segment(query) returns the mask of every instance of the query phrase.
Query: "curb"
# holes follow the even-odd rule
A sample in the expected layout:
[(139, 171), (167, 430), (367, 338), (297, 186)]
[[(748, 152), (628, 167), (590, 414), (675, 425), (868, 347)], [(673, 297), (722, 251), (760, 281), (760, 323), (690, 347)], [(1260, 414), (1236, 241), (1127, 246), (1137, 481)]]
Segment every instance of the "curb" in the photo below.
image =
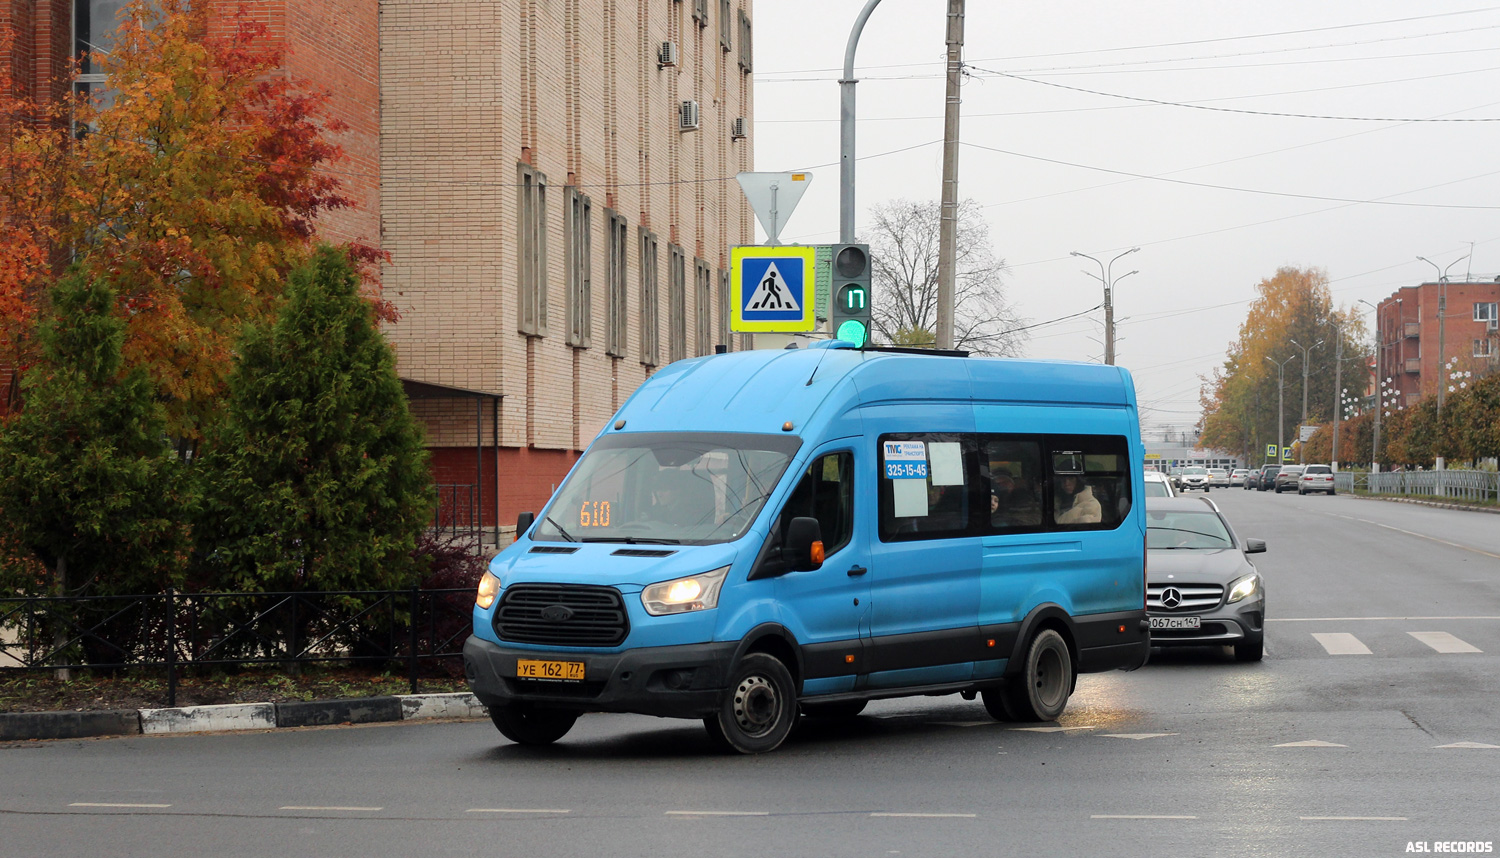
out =
[(1500, 508), (1494, 508), (1463, 504), (1442, 502), (1400, 497), (1349, 493), (1341, 493), (1356, 498), (1417, 505), (1435, 508), (1449, 509), (1494, 514), (1500, 514)]
[(487, 710), (472, 693), (449, 693), (387, 696), (355, 699), (202, 706), (157, 709), (19, 713), (0, 714), (0, 741), (17, 741), (150, 734), (234, 731), (384, 722), (439, 718), (486, 718)]

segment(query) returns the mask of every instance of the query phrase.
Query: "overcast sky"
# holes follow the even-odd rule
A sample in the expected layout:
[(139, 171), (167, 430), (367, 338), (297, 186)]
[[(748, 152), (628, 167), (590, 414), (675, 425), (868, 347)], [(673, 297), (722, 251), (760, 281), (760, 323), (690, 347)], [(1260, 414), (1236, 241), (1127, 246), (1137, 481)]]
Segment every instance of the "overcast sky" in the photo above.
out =
[[(1008, 262), (1007, 293), (1021, 315), (1036, 324), (1086, 311), (1103, 300), (1097, 266), (1069, 251), (1109, 258), (1134, 246), (1142, 248), (1114, 265), (1116, 286), (1117, 362), (1134, 372), (1148, 430), (1197, 421), (1198, 378), (1221, 362), (1242, 321), (1255, 284), (1286, 265), (1325, 269), (1339, 305), (1378, 299), (1437, 274), (1418, 254), (1445, 265), (1473, 250), (1473, 261), (1454, 264), (1449, 276), (1500, 272), (1500, 121), (1412, 121), (1500, 119), (1500, 6), (1450, 0), (1221, 3), (969, 0), (964, 55), (973, 75), (963, 90), (959, 193), (982, 204), (997, 254)], [(814, 168), (815, 178), (781, 236), (789, 243), (830, 243), (838, 239), (839, 76), (850, 27), (866, 0), (755, 0), (755, 169)], [(895, 197), (936, 200), (940, 195), (945, 0), (882, 0), (863, 32), (858, 51), (858, 229), (869, 224), (868, 207)], [(1101, 360), (1102, 309), (1034, 330), (1026, 348), (1029, 357)]]

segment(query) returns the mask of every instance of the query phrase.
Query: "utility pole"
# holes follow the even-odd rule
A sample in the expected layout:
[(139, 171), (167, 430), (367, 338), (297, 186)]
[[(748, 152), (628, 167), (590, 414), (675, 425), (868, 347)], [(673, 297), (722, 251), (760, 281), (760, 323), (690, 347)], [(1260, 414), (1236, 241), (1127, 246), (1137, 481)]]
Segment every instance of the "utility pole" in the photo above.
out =
[(936, 333), (936, 347), (942, 349), (954, 349), (954, 330), (958, 189), (958, 169), (961, 86), (963, 70), (962, 53), (964, 33), (965, 0), (948, 0), (947, 43), (947, 73), (944, 136)]
[(1285, 360), (1279, 362), (1268, 356), (1264, 358), (1278, 367), (1278, 420), (1277, 435), (1278, 439), (1277, 464), (1281, 466), (1284, 462), (1282, 455), (1285, 448), (1284, 443), (1284, 366), (1296, 357), (1292, 355)]
[[(1105, 347), (1104, 364), (1115, 365), (1115, 331), (1112, 292), (1114, 284), (1128, 276), (1139, 272), (1135, 269), (1111, 281), (1112, 264), (1125, 255), (1138, 251), (1140, 247), (1134, 247), (1117, 255), (1109, 261), (1108, 265), (1095, 257), (1072, 250), (1069, 255), (1090, 259), (1100, 266), (1101, 274), (1098, 278), (1104, 286), (1105, 336)], [(1096, 276), (1089, 272), (1083, 272), (1089, 276)]]
[(841, 105), (840, 111), (841, 154), (840, 203), (840, 243), (855, 243), (855, 132), (856, 102), (854, 70), (854, 57), (861, 32), (865, 23), (881, 0), (869, 0), (856, 19), (847, 41), (843, 76), (840, 80)]
[[(1382, 379), (1383, 369), (1383, 348), (1381, 339), (1379, 309), (1375, 304), (1363, 299), (1358, 299), (1358, 303), (1364, 303), (1375, 311), (1375, 317), (1372, 325), (1375, 366), (1374, 382), (1375, 396), (1375, 412), (1373, 420), (1371, 473), (1379, 473), (1378, 455), (1380, 433), (1381, 413), (1385, 406), (1385, 383)], [(1396, 303), (1398, 307), (1403, 299), (1397, 298)]]
[(1305, 446), (1301, 442), (1301, 427), (1306, 424), (1307, 418), (1309, 362), (1309, 356), (1310, 350), (1321, 345), (1324, 341), (1320, 340), (1311, 346), (1304, 347), (1295, 340), (1289, 340), (1290, 344), (1302, 350), (1303, 354), (1302, 402), (1301, 419), (1299, 423), (1299, 464), (1305, 464)]
[(1443, 406), (1445, 401), (1446, 381), (1444, 370), (1445, 350), (1446, 290), (1448, 280), (1447, 269), (1469, 257), (1467, 255), (1455, 260), (1446, 267), (1440, 269), (1436, 263), (1418, 255), (1418, 259), (1434, 266), (1439, 272), (1439, 302), (1438, 311), (1439, 331), (1436, 379), (1437, 383), (1437, 420), (1441, 423)]

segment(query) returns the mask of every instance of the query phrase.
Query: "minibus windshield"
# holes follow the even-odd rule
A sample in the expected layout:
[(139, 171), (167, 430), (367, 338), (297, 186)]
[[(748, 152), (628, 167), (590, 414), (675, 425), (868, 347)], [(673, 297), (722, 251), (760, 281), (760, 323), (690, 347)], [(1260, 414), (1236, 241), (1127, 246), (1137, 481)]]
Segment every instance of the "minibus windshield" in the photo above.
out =
[(607, 435), (592, 446), (544, 514), (532, 538), (549, 542), (611, 542), (650, 544), (707, 544), (734, 541), (748, 529), (801, 444), (797, 437), (733, 433), (655, 432)]

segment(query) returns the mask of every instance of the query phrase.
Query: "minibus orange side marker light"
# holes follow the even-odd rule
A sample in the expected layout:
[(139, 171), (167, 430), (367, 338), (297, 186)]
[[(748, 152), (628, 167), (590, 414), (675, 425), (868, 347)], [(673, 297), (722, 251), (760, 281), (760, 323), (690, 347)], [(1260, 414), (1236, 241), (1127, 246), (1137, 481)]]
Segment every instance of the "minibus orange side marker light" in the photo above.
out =
[(1119, 633), (1123, 633), (1127, 630), (1126, 629), (1125, 625), (1121, 625), (1117, 627)]
[(987, 646), (991, 648), (995, 647), (996, 643), (995, 639), (987, 639)]
[(785, 421), (782, 427), (782, 430), (788, 432), (792, 431), (794, 427), (793, 421)]
[(855, 656), (851, 654), (845, 656), (845, 662), (851, 664), (855, 661)]
[(813, 563), (819, 566), (824, 562), (825, 554), (824, 545), (822, 541), (814, 541), (811, 546), (811, 556)]

